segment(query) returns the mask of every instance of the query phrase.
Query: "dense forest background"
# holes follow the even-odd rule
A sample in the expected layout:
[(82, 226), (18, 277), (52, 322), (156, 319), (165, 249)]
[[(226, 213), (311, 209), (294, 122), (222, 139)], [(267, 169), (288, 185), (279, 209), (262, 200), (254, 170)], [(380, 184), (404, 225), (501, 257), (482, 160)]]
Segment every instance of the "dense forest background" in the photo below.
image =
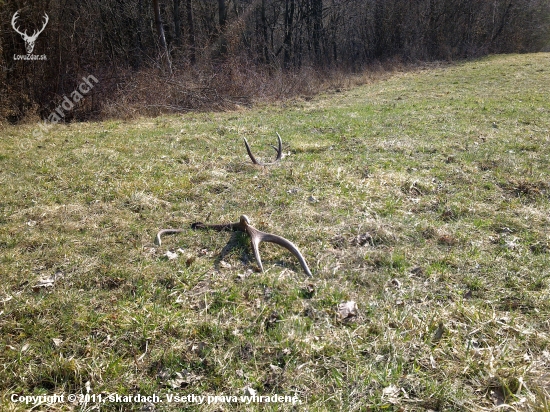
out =
[[(262, 98), (277, 98), (315, 91), (324, 79), (361, 72), (375, 66), (475, 57), (491, 53), (547, 51), (550, 45), (550, 0), (192, 0), (0, 0), (0, 118), (16, 122), (30, 115), (45, 117), (90, 74), (100, 80), (92, 91), (64, 120), (95, 117), (224, 108)], [(26, 55), (25, 42), (12, 26), (13, 14), (19, 10), (16, 27), (30, 35), (43, 27), (46, 12), (50, 21), (37, 39), (33, 54), (47, 56), (43, 61), (15, 60), (14, 55)]]

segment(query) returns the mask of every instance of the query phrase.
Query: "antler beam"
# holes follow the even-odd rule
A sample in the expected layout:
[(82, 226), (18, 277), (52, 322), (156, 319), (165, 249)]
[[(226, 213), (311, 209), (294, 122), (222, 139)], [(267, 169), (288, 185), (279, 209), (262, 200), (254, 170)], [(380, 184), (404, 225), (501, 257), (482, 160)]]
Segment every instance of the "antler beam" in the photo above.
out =
[(16, 25), (16, 22), (19, 17), (19, 11), (18, 11), (13, 15), (12, 19), (11, 24), (12, 22), (12, 26), (16, 32), (25, 38), (29, 36), (26, 33), (26, 31), (22, 33)]
[[(312, 275), (305, 259), (297, 247), (290, 241), (280, 236), (263, 232), (250, 225), (250, 220), (246, 215), (242, 215), (239, 222), (219, 225), (210, 225), (199, 222), (193, 223), (191, 226), (192, 229), (210, 229), (218, 231), (239, 231), (248, 233), (250, 237), (253, 250), (256, 261), (262, 272), (264, 271), (259, 250), (259, 245), (263, 242), (269, 242), (277, 244), (285, 248), (293, 254), (298, 260), (303, 270), (308, 276)], [(186, 229), (162, 229), (157, 233), (154, 244), (161, 245), (161, 235), (179, 233), (186, 231)]]
[(272, 146), (276, 151), (277, 152), (277, 156), (274, 162), (265, 163), (258, 161), (252, 153), (251, 149), (248, 142), (246, 138), (243, 138), (247, 152), (253, 163), (258, 165), (263, 166), (274, 164), (281, 160), (282, 156), (282, 140), (279, 134), (280, 133), (276, 133), (278, 138), (278, 147)]

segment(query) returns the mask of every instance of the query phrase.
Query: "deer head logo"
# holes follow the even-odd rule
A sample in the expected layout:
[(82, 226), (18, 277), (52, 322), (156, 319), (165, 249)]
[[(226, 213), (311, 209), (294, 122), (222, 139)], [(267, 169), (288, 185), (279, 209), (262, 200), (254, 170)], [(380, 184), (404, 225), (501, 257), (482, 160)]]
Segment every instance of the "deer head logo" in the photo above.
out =
[(27, 32), (21, 32), (16, 25), (16, 21), (19, 16), (19, 10), (13, 15), (12, 22), (12, 26), (15, 31), (20, 34), (25, 42), (26, 52), (30, 55), (33, 51), (35, 44), (35, 42), (39, 34), (43, 31), (47, 24), (49, 20), (48, 14), (44, 13), (44, 22), (42, 28), (39, 30), (35, 30), (32, 36), (27, 35)]

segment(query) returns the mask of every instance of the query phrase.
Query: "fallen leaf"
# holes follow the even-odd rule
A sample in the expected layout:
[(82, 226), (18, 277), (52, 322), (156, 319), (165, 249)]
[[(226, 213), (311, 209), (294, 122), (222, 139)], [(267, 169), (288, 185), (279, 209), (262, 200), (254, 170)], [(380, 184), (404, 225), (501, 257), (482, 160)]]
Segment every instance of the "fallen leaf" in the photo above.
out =
[(413, 268), (410, 272), (412, 275), (422, 275), (424, 274), (424, 270), (423, 268), (418, 266), (418, 267)]
[(307, 299), (311, 299), (314, 296), (315, 292), (315, 288), (314, 284), (310, 283), (309, 283), (302, 288), (302, 292), (303, 296)]
[(63, 341), (63, 340), (57, 338), (53, 338), (52, 340), (54, 344), (56, 347), (60, 347), (62, 345)]
[(57, 279), (61, 278), (62, 277), (62, 273), (60, 272), (56, 272), (56, 273), (50, 276), (39, 279), (37, 283), (31, 288), (35, 291), (37, 291), (42, 288), (46, 288), (53, 287)]
[(495, 406), (500, 406), (505, 404), (505, 394), (504, 394), (502, 389), (500, 388), (492, 388), (494, 389), (490, 390), (489, 395)]
[(390, 284), (397, 289), (400, 289), (401, 287), (401, 282), (397, 279), (395, 278), (390, 281)]
[(433, 355), (430, 355), (430, 364), (432, 368), (432, 369), (436, 369), (437, 367), (437, 365), (435, 359), (434, 360)]
[(222, 260), (223, 261), (219, 261), (221, 262), (219, 263), (221, 267), (227, 269), (231, 269), (232, 265), (228, 263)]
[(174, 389), (177, 389), (198, 381), (202, 379), (202, 377), (186, 370), (175, 374), (175, 378), (167, 381), (166, 384)]
[(394, 385), (390, 385), (390, 386), (383, 388), (382, 393), (383, 397), (392, 398), (396, 398), (400, 391), (399, 387), (398, 387)]
[(161, 380), (163, 382), (167, 381), (170, 377), (170, 373), (167, 369), (163, 369), (157, 373), (157, 378)]
[(345, 302), (338, 305), (338, 313), (340, 317), (341, 320), (349, 320), (357, 316), (358, 314), (358, 309), (357, 305), (355, 301), (347, 301), (349, 302)]
[(274, 327), (281, 319), (281, 318), (278, 312), (276, 311), (272, 311), (270, 315), (265, 321), (265, 327), (266, 329), (270, 329)]
[(0, 304), (3, 304), (8, 302), (13, 299), (13, 296), (10, 295), (5, 298), (1, 299), (0, 300)]
[(438, 327), (434, 333), (434, 335), (432, 341), (434, 343), (440, 340), (444, 333), (445, 329), (443, 322), (439, 322)]
[(514, 250), (518, 249), (519, 245), (517, 242), (518, 240), (519, 239), (514, 237), (513, 239), (505, 241), (505, 248), (512, 250)]
[(251, 396), (249, 397), (255, 396), (257, 395), (257, 391), (252, 388), (248, 386), (244, 388), (243, 389), (244, 395), (247, 396)]
[(201, 357), (205, 355), (205, 351), (207, 347), (207, 344), (203, 342), (199, 342), (191, 345), (190, 351), (193, 352), (195, 352), (198, 356), (202, 356)]
[(145, 254), (150, 255), (154, 255), (156, 253), (157, 249), (158, 248), (148, 247), (144, 247), (143, 250)]
[(174, 252), (167, 250), (164, 256), (169, 260), (173, 260), (178, 258), (178, 254)]
[(374, 240), (371, 234), (367, 232), (367, 233), (360, 234), (354, 239), (353, 243), (360, 246), (370, 245), (373, 246), (374, 244)]

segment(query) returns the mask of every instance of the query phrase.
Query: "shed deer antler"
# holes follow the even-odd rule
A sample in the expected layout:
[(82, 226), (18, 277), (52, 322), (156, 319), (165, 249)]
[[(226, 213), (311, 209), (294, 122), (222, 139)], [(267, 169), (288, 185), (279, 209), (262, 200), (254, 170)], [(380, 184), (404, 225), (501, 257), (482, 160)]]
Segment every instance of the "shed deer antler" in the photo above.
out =
[(276, 151), (277, 152), (277, 156), (274, 162), (264, 163), (257, 160), (252, 153), (251, 149), (246, 138), (243, 138), (248, 154), (254, 164), (256, 164), (262, 166), (274, 164), (280, 160), (281, 160), (282, 156), (282, 140), (279, 134), (280, 133), (276, 133), (278, 138), (278, 147), (272, 146)]
[[(296, 246), (288, 240), (280, 236), (263, 232), (250, 225), (249, 219), (246, 215), (242, 215), (239, 222), (219, 225), (210, 225), (199, 222), (193, 223), (191, 226), (192, 229), (210, 229), (218, 231), (235, 231), (246, 232), (250, 236), (255, 258), (258, 265), (262, 272), (264, 271), (259, 251), (259, 246), (261, 242), (269, 242), (277, 244), (289, 250), (298, 260), (303, 269), (308, 276), (312, 276), (306, 261)], [(155, 239), (155, 244), (161, 246), (161, 236), (165, 234), (183, 233), (187, 229), (163, 229), (158, 232)]]
[(25, 42), (25, 46), (26, 48), (27, 54), (31, 54), (34, 48), (36, 40), (38, 36), (45, 28), (49, 20), (48, 14), (44, 13), (45, 20), (41, 29), (39, 30), (35, 30), (31, 36), (27, 35), (27, 32), (21, 32), (16, 25), (16, 21), (20, 15), (18, 10), (13, 16), (11, 21), (13, 29), (19, 34), (20, 34)]

